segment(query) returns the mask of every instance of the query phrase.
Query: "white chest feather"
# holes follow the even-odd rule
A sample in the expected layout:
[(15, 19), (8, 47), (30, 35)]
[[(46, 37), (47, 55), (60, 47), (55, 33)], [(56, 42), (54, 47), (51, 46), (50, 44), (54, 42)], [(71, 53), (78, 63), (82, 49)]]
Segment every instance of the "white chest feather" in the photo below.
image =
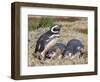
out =
[(41, 53), (41, 55), (43, 55), (53, 46), (57, 43), (58, 38), (54, 38), (56, 39), (53, 39), (46, 45), (44, 49)]
[(44, 47), (48, 49), (49, 48), (50, 48), (55, 45), (58, 39), (59, 38), (56, 38), (52, 40)]

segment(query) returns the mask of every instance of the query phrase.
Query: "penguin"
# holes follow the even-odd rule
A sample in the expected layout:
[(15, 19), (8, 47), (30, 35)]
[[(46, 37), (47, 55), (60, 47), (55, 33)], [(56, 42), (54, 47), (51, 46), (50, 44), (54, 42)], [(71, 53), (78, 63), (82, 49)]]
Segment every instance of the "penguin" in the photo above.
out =
[[(54, 26), (50, 28), (50, 30), (45, 33), (41, 35), (37, 41), (35, 49), (35, 53), (39, 52), (43, 59), (45, 56), (45, 55), (50, 48), (55, 45), (60, 36), (61, 25), (54, 25)], [(41, 59), (41, 58), (40, 57), (40, 59)]]
[(46, 58), (50, 59), (61, 58), (63, 53), (65, 49), (65, 45), (62, 43), (57, 43), (50, 49), (49, 49), (46, 55)]
[(80, 58), (83, 54), (84, 52), (84, 46), (80, 40), (76, 39), (73, 39), (69, 41), (68, 42), (67, 44), (64, 52), (63, 57), (68, 58), (69, 56), (72, 60), (75, 56), (76, 57), (77, 54)]

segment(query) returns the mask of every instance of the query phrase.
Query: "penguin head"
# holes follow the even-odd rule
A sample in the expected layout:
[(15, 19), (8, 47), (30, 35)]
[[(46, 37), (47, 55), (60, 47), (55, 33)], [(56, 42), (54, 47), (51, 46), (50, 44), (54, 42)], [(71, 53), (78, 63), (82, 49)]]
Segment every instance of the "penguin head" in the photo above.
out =
[(55, 26), (51, 27), (50, 31), (54, 34), (59, 34), (60, 33), (61, 25), (53, 25)]

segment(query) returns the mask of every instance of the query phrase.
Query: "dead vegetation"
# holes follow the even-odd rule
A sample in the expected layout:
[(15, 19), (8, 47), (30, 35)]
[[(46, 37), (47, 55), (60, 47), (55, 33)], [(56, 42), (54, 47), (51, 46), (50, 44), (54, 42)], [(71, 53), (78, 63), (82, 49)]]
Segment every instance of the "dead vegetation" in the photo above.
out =
[(28, 66), (39, 66), (54, 65), (70, 65), (74, 64), (72, 65), (77, 64), (87, 64), (88, 62), (88, 56), (87, 52), (89, 51), (87, 51), (88, 47), (87, 44), (88, 40), (87, 33), (88, 35), (87, 22), (87, 18), (78, 17), (78, 18), (69, 17), (64, 20), (62, 21), (55, 21), (56, 24), (61, 24), (62, 26), (60, 34), (61, 36), (59, 40), (57, 41), (65, 44), (67, 44), (68, 41), (72, 39), (80, 39), (78, 40), (82, 41), (83, 44), (85, 48), (86, 53), (80, 58), (78, 57), (73, 58), (75, 59), (62, 59), (58, 58), (50, 60), (50, 59), (45, 60), (47, 61), (41, 61), (34, 56), (37, 54), (34, 54), (34, 51), (37, 39), (42, 35), (40, 34), (42, 34), (49, 30), (49, 27), (45, 28), (40, 28), (33, 30), (29, 31), (28, 36)]

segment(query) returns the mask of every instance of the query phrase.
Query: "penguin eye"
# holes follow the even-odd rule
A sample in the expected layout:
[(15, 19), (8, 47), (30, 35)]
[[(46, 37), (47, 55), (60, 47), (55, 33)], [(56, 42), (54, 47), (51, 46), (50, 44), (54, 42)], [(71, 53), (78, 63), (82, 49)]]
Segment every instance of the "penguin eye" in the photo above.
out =
[(53, 31), (60, 31), (60, 29), (58, 29), (54, 28)]

